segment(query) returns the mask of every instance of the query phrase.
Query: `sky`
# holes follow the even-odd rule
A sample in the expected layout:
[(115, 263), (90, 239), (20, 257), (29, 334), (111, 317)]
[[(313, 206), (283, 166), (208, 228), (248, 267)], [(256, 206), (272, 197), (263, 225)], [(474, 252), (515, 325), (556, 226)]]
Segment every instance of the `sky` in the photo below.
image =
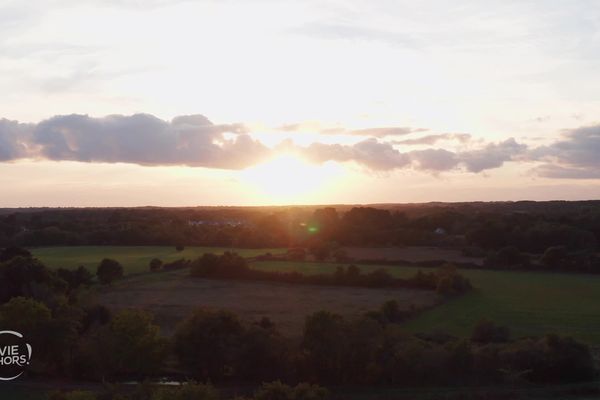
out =
[(145, 206), (398, 203), (438, 201), (600, 199), (600, 2), (589, 0), (431, 0), (415, 1), (367, 0), (321, 1), (257, 0), (0, 0), (0, 207), (59, 206)]

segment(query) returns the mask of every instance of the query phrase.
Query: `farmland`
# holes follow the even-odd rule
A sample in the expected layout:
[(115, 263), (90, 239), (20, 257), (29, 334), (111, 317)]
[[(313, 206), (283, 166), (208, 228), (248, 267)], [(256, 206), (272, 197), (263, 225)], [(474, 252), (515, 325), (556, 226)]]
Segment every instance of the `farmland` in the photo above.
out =
[(272, 320), (283, 333), (292, 337), (300, 336), (306, 316), (317, 311), (325, 310), (352, 317), (379, 308), (385, 301), (396, 300), (404, 309), (413, 304), (417, 306), (431, 306), (437, 301), (437, 295), (430, 291), (403, 289), (375, 289), (284, 284), (280, 283), (252, 282), (190, 278), (187, 271), (178, 271), (132, 277), (117, 283), (111, 288), (101, 290), (97, 295), (97, 301), (114, 310), (131, 307), (146, 309), (152, 312), (165, 333), (170, 333), (177, 322), (189, 315), (195, 307), (201, 306), (211, 309), (226, 309), (232, 311), (250, 323), (266, 317)]
[[(445, 303), (420, 315), (405, 326), (412, 332), (442, 330), (460, 336), (468, 335), (474, 324), (482, 318), (487, 318), (509, 327), (514, 336), (536, 335), (551, 332), (569, 335), (589, 343), (600, 344), (600, 276), (580, 274), (485, 270), (462, 270), (463, 274), (468, 277), (476, 288), (473, 292)], [(34, 255), (53, 268), (62, 267), (71, 268), (82, 264), (93, 270), (102, 257), (111, 257), (122, 263), (127, 274), (148, 272), (148, 261), (155, 257), (167, 262), (180, 258), (192, 259), (206, 252), (220, 253), (229, 249), (205, 247), (187, 247), (179, 253), (172, 247), (161, 246), (127, 247), (113, 246), (108, 247), (90, 246), (86, 247), (53, 247), (33, 249)], [(336, 267), (345, 264), (301, 262), (254, 262), (251, 267), (263, 270), (296, 271), (306, 274), (331, 273)], [(144, 280), (131, 283), (123, 282), (124, 287), (118, 290), (123, 296), (127, 287), (137, 291), (146, 290), (157, 290), (168, 298), (166, 287), (153, 288), (151, 281), (145, 289)], [(228, 291), (222, 290), (209, 294), (210, 298), (186, 299), (183, 304), (207, 304), (217, 307), (215, 296), (223, 295)], [(407, 277), (413, 275), (419, 268), (410, 266), (396, 267), (384, 267), (397, 277)], [(282, 253), (282, 249), (234, 249), (241, 254), (248, 257), (267, 252)], [(361, 265), (362, 270), (371, 271), (379, 267), (375, 265)], [(360, 303), (352, 303), (361, 311), (365, 303), (364, 298)], [(310, 295), (297, 297), (299, 302), (306, 300)], [(168, 309), (168, 304), (160, 304), (162, 310)], [(284, 296), (286, 291), (275, 291)], [(158, 304), (157, 296), (151, 303)], [(294, 302), (285, 302), (291, 308)], [(151, 301), (147, 297), (142, 301)], [(158, 278), (145, 277), (149, 280)], [(224, 301), (223, 306), (230, 304)]]
[(72, 269), (82, 265), (93, 271), (104, 257), (108, 257), (117, 260), (123, 265), (126, 275), (144, 272), (148, 271), (149, 261), (154, 258), (158, 258), (165, 262), (173, 261), (180, 258), (193, 259), (198, 257), (207, 252), (211, 252), (219, 254), (227, 250), (234, 251), (243, 256), (249, 257), (268, 252), (282, 252), (277, 249), (237, 249), (210, 247), (186, 247), (181, 251), (177, 251), (173, 246), (78, 246), (76, 247), (43, 247), (30, 249), (34, 256), (38, 258), (50, 268), (65, 268)]
[[(473, 292), (427, 311), (407, 324), (407, 328), (412, 332), (429, 331), (440, 329), (459, 336), (467, 336), (474, 324), (482, 318), (488, 318), (498, 323), (509, 326), (514, 336), (540, 335), (551, 332), (569, 335), (589, 343), (600, 344), (600, 276), (593, 275), (534, 272), (521, 272), (481, 270), (464, 270), (460, 272), (470, 279), (475, 288)], [(296, 271), (308, 274), (332, 272), (337, 264), (326, 264), (287, 262), (255, 262), (252, 267), (265, 270)], [(386, 267), (396, 277), (406, 277), (412, 275), (419, 269), (415, 267)], [(365, 271), (379, 268), (375, 266), (360, 266)]]

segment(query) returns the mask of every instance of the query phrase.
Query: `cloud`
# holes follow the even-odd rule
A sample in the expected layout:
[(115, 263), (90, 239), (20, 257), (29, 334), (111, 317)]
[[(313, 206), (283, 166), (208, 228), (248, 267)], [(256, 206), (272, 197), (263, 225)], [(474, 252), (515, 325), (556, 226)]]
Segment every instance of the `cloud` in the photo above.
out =
[[(441, 134), (400, 141), (382, 141), (377, 135), (384, 137), (394, 134), (400, 135), (416, 129), (395, 127), (366, 129), (347, 131), (359, 135), (372, 135), (354, 144), (329, 144), (317, 142), (301, 147), (288, 139), (272, 149), (252, 137), (247, 125), (242, 123), (226, 124), (215, 124), (203, 115), (191, 115), (179, 116), (167, 121), (148, 114), (114, 115), (98, 118), (75, 114), (51, 117), (36, 124), (0, 119), (0, 162), (27, 159), (65, 160), (95, 163), (130, 163), (148, 166), (171, 165), (228, 169), (243, 169), (256, 164), (279, 152), (294, 152), (310, 161), (321, 163), (330, 161), (355, 163), (373, 171), (387, 171), (411, 168), (416, 170), (437, 173), (448, 171), (465, 171), (476, 173), (501, 167), (507, 162), (541, 162), (533, 171), (538, 176), (561, 179), (600, 179), (600, 125), (579, 128), (564, 132), (562, 138), (548, 145), (531, 148), (513, 138), (463, 151), (453, 151), (443, 148), (430, 148), (405, 152), (393, 147), (398, 144), (433, 144), (440, 140), (470, 141), (470, 134)], [(299, 129), (291, 125), (289, 129)]]
[(467, 143), (471, 138), (471, 134), (454, 134), (446, 133), (444, 134), (437, 134), (424, 136), (419, 138), (411, 139), (407, 139), (393, 142), (394, 144), (403, 145), (430, 145), (434, 144), (439, 141), (444, 140), (455, 140), (461, 143)]
[(312, 22), (297, 27), (290, 30), (291, 33), (306, 35), (312, 37), (328, 39), (376, 42), (380, 42), (412, 49), (419, 48), (422, 44), (413, 36), (409, 34), (374, 28), (352, 24), (329, 22)]
[(425, 150), (409, 152), (411, 160), (415, 162), (417, 169), (437, 172), (450, 170), (456, 168), (460, 161), (459, 157), (453, 152), (442, 149), (427, 149)]
[(340, 126), (328, 127), (323, 125), (317, 121), (303, 121), (303, 122), (281, 125), (275, 129), (286, 132), (313, 132), (325, 135), (340, 135), (359, 136), (380, 138), (390, 136), (401, 136), (419, 132), (423, 132), (429, 130), (423, 128), (401, 127), (396, 126), (380, 127), (373, 127), (358, 129), (347, 129)]
[[(437, 173), (457, 169), (462, 166), (469, 172), (477, 173), (486, 170), (500, 167), (506, 162), (520, 159), (527, 149), (526, 145), (517, 143), (513, 138), (497, 143), (491, 143), (480, 149), (461, 152), (454, 152), (443, 149), (427, 149), (404, 153), (394, 148), (390, 142), (381, 142), (373, 137), (352, 145), (314, 143), (305, 148), (300, 148), (300, 152), (304, 157), (316, 162), (335, 161), (342, 162), (353, 161), (372, 170), (385, 171), (410, 167), (419, 170)], [(286, 148), (290, 149), (289, 142)]]
[(585, 167), (600, 168), (600, 125), (583, 127), (565, 132), (562, 139), (550, 145), (541, 147), (536, 149), (531, 153), (534, 158), (545, 160), (550, 160), (573, 167)]
[(380, 171), (387, 170), (391, 170), (404, 167), (410, 164), (410, 158), (405, 154), (398, 151), (390, 144), (377, 141), (374, 137), (352, 145), (330, 144), (314, 143), (307, 147), (302, 149), (301, 152), (307, 159), (317, 162), (334, 161), (342, 162), (353, 161), (365, 166), (370, 169)]
[(28, 147), (27, 143), (30, 142), (30, 138), (32, 129), (32, 125), (28, 124), (23, 124), (18, 122), (5, 119), (0, 119), (0, 161), (9, 161), (22, 158), (28, 154)]
[[(496, 144), (490, 144), (479, 150), (456, 153), (443, 149), (429, 149), (404, 153), (393, 147), (393, 143), (381, 141), (378, 137), (408, 134), (416, 129), (399, 127), (371, 128), (356, 130), (343, 130), (347, 133), (369, 137), (353, 145), (314, 143), (306, 147), (297, 146), (291, 141), (285, 141), (273, 149), (252, 138), (246, 124), (215, 124), (203, 115), (178, 116), (168, 122), (148, 114), (114, 115), (98, 118), (75, 114), (56, 116), (34, 124), (25, 124), (7, 120), (0, 120), (0, 161), (8, 161), (24, 158), (109, 163), (131, 163), (148, 166), (161, 165), (184, 165), (196, 167), (231, 169), (242, 169), (260, 162), (277, 151), (290, 151), (298, 153), (307, 159), (320, 163), (328, 161), (354, 162), (374, 171), (387, 171), (404, 168), (414, 168), (418, 170), (438, 172), (456, 169), (462, 165), (469, 171), (476, 172), (498, 167), (524, 151), (525, 147), (512, 139)], [(299, 129), (291, 124), (288, 129)]]
[[(35, 124), (27, 125), (5, 120), (0, 123), (0, 157), (4, 160), (23, 158), (40, 158), (52, 160), (63, 160), (113, 163), (120, 162), (144, 165), (182, 165), (232, 169), (240, 169), (255, 164), (267, 155), (270, 150), (259, 142), (251, 138), (242, 124), (232, 124), (216, 125), (202, 115), (180, 116), (168, 122), (147, 114), (137, 114), (129, 116), (115, 115), (99, 118), (74, 114), (54, 117)], [(235, 137), (227, 139), (223, 133), (231, 133)]]
[(533, 172), (541, 177), (559, 179), (600, 179), (600, 169), (572, 168), (549, 164), (544, 164), (533, 169)]
[(492, 143), (487, 145), (481, 149), (459, 153), (460, 160), (466, 167), (468, 171), (477, 173), (489, 169), (498, 168), (508, 161), (513, 161), (525, 153), (527, 149), (526, 145), (517, 143), (514, 137), (499, 143)]
[(562, 139), (551, 144), (533, 149), (529, 152), (528, 156), (533, 160), (546, 162), (547, 163), (533, 170), (541, 176), (555, 178), (588, 179), (593, 179), (600, 178), (600, 125), (590, 126), (582, 127), (565, 132)]
[(405, 135), (416, 132), (422, 132), (428, 129), (417, 128), (403, 127), (380, 127), (378, 128), (370, 128), (348, 131), (347, 134), (362, 136), (376, 137), (397, 136), (401, 135)]

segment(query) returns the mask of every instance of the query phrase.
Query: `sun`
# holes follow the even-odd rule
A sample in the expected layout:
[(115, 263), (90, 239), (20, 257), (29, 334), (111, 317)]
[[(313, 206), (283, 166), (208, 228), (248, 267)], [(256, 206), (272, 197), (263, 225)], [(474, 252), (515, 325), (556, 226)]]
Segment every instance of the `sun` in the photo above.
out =
[(265, 202), (269, 203), (304, 204), (314, 201), (326, 194), (328, 189), (343, 172), (342, 167), (336, 163), (330, 162), (320, 165), (312, 164), (293, 154), (285, 153), (276, 156), (265, 162), (242, 171), (242, 180), (256, 189)]

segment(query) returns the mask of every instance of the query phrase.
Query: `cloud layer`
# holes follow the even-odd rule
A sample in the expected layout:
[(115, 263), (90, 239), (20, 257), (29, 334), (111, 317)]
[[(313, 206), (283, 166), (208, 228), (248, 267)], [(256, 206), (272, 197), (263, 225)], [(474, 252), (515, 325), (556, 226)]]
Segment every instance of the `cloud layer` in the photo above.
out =
[[(313, 162), (320, 163), (330, 161), (355, 163), (373, 171), (387, 171), (406, 168), (436, 173), (454, 170), (461, 170), (476, 173), (501, 167), (507, 162), (538, 162), (534, 172), (542, 177), (577, 179), (600, 179), (600, 125), (580, 128), (564, 132), (562, 138), (548, 145), (532, 148), (511, 138), (497, 143), (489, 143), (462, 151), (453, 151), (443, 148), (429, 148), (402, 152), (395, 145), (432, 145), (441, 140), (453, 140), (463, 144), (470, 141), (471, 136), (467, 134), (439, 134), (398, 141), (383, 139), (389, 136), (406, 135), (424, 130), (400, 127), (372, 128), (357, 130), (340, 129), (345, 133), (364, 136), (364, 140), (354, 144), (329, 144), (317, 142), (301, 147), (288, 140), (271, 149), (251, 136), (248, 126), (241, 124), (215, 124), (202, 115), (179, 116), (168, 122), (148, 114), (114, 115), (99, 118), (74, 114), (53, 117), (36, 124), (21, 123), (4, 119), (0, 120), (0, 162), (27, 159), (65, 160), (85, 162), (130, 163), (149, 166), (160, 165), (185, 165), (195, 167), (230, 169), (243, 169), (261, 162), (277, 152), (285, 151), (296, 153)], [(283, 130), (288, 132), (299, 130), (298, 126), (290, 125)]]
[[(20, 124), (14, 121), (0, 120), (0, 160), (13, 160), (21, 158), (38, 158), (52, 160), (65, 160), (87, 162), (102, 162), (111, 163), (120, 162), (144, 165), (182, 165), (234, 169), (244, 168), (256, 163), (270, 151), (265, 146), (248, 135), (244, 126), (240, 124), (216, 125), (201, 115), (179, 116), (168, 122), (147, 114), (137, 114), (131, 116), (113, 115), (101, 118), (95, 118), (84, 115), (56, 116), (36, 124)], [(233, 139), (226, 139), (225, 133), (235, 134)]]
[(596, 179), (600, 178), (600, 125), (577, 128), (576, 129), (565, 132), (562, 139), (550, 145), (537, 148), (531, 151), (531, 157), (538, 160), (546, 162), (535, 170), (543, 177), (558, 178), (585, 179)]

